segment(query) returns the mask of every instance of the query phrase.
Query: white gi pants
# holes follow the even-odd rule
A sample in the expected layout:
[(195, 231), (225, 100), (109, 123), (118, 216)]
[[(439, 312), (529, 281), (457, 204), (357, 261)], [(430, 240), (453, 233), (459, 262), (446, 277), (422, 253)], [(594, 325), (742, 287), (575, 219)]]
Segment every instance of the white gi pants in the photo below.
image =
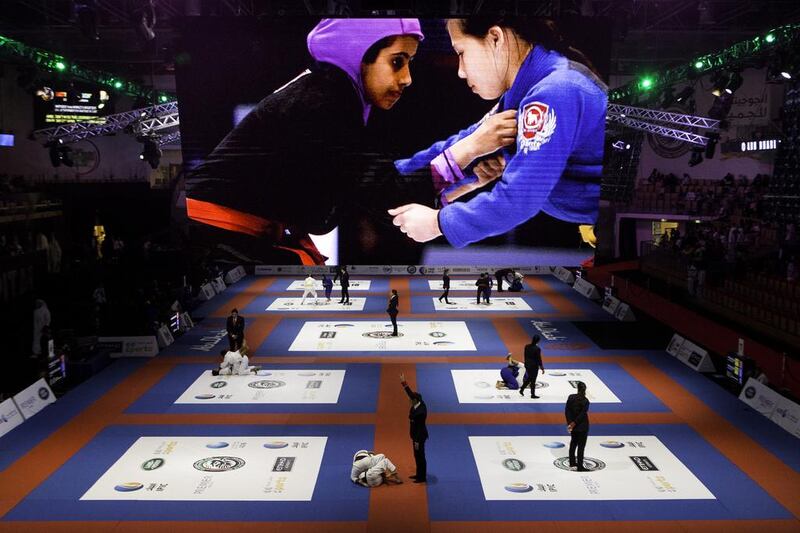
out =
[(396, 472), (396, 467), (392, 462), (382, 454), (378, 454), (369, 456), (354, 462), (351, 472), (351, 480), (355, 482), (360, 478), (365, 478), (368, 486), (373, 487), (378, 486), (383, 483), (383, 474), (386, 473)]

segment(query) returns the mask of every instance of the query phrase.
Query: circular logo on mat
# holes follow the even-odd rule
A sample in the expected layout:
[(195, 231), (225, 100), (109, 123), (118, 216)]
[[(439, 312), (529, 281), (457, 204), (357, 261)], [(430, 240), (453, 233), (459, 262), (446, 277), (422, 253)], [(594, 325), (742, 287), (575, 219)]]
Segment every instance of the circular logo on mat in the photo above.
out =
[(478, 381), (474, 383), (475, 386), (479, 388), (488, 388), (492, 386), (487, 382), (483, 381), (482, 381)]
[(604, 441), (600, 442), (600, 447), (615, 449), (624, 447), (623, 443), (617, 441), (613, 441), (609, 440), (610, 441)]
[(494, 398), (494, 395), (492, 394), (483, 394), (479, 395), (474, 395), (474, 398), (480, 400), (488, 400)]
[(285, 382), (278, 380), (261, 380), (248, 383), (249, 387), (257, 389), (272, 389), (281, 387), (285, 386)]
[(521, 471), (526, 467), (525, 463), (518, 459), (514, 458), (509, 458), (502, 461), (502, 464), (506, 469), (514, 471)]
[(565, 447), (565, 444), (561, 442), (555, 441), (551, 441), (553, 442), (548, 442), (543, 444), (543, 446), (548, 447), (546, 448), (556, 449)]
[(754, 398), (756, 394), (756, 390), (754, 387), (750, 386), (745, 389), (744, 393), (746, 398), (750, 399)]
[(288, 447), (288, 443), (284, 441), (271, 441), (264, 444), (263, 447), (270, 449), (279, 449), (283, 448)]
[(532, 486), (526, 483), (512, 483), (505, 486), (505, 490), (509, 492), (516, 493), (524, 493), (529, 492), (533, 490)]
[(302, 373), (298, 373), (298, 376), (308, 377), (309, 376), (313, 376), (317, 374), (313, 372), (300, 372)]
[(536, 381), (535, 388), (537, 389), (541, 389), (549, 387), (549, 384), (545, 382)]
[(226, 386), (228, 382), (222, 381), (215, 381), (210, 384), (210, 387), (216, 389), (222, 388)]
[(205, 400), (210, 399), (212, 399), (216, 397), (214, 394), (198, 394), (200, 395), (195, 395), (195, 399)]
[(335, 324), (334, 327), (354, 327), (354, 324), (344, 323), (340, 323), (342, 324)]
[(229, 456), (215, 456), (196, 461), (193, 465), (195, 469), (206, 472), (222, 472), (234, 470), (240, 468), (245, 465), (245, 461), (241, 458)]
[(125, 482), (127, 483), (122, 483), (115, 486), (114, 489), (119, 492), (132, 492), (143, 488), (143, 484), (138, 482)]
[[(388, 331), (373, 331), (367, 332), (362, 334), (362, 336), (370, 338), (381, 339), (387, 339), (393, 337), (392, 332)], [(405, 335), (402, 333), (397, 334), (401, 337)]]
[(408, 266), (406, 270), (407, 270), (408, 274), (415, 274), (417, 270), (416, 266)]
[(445, 332), (435, 331), (434, 331), (429, 333), (429, 336), (436, 338), (443, 338), (447, 335)]
[(560, 377), (566, 376), (566, 373), (564, 372), (554, 372), (550, 371), (548, 375)]
[(451, 345), (455, 344), (455, 342), (449, 341), (436, 341), (432, 343), (438, 346), (447, 345)]
[(38, 389), (38, 394), (40, 398), (40, 399), (45, 400), (49, 398), (50, 394), (50, 393), (47, 388), (43, 387), (42, 387)]
[(229, 445), (227, 442), (221, 441), (220, 442), (216, 442), (207, 444), (206, 446), (207, 448), (216, 449), (224, 448), (228, 446)]
[(165, 464), (165, 460), (161, 458), (153, 458), (149, 460), (142, 463), (141, 467), (143, 470), (150, 471), (155, 470), (161, 467)]
[[(589, 457), (584, 457), (583, 463), (583, 467), (589, 471), (597, 471), (605, 468), (606, 464), (601, 460)], [(569, 457), (562, 457), (555, 460), (553, 464), (560, 469), (565, 470), (570, 470)]]

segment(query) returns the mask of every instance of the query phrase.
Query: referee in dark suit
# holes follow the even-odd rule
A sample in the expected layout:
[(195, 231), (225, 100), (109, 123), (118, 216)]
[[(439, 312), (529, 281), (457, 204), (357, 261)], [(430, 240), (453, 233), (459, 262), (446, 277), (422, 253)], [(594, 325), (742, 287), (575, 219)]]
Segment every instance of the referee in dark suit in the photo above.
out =
[(446, 304), (450, 304), (447, 298), (449, 294), (450, 284), (449, 269), (445, 269), (443, 273), (442, 281), (443, 285), (443, 289), (444, 291), (438, 300), (441, 302), (443, 298)]
[(540, 398), (535, 394), (536, 381), (540, 369), (544, 375), (544, 370), (541, 354), (541, 349), (538, 345), (541, 337), (537, 334), (532, 337), (532, 342), (524, 347), (524, 361), (526, 372), (526, 376), (519, 390), (519, 395), (524, 396), (524, 390), (529, 384), (531, 389), (531, 398)]
[(416, 464), (416, 474), (409, 477), (416, 483), (426, 483), (427, 471), (427, 464), (425, 454), (425, 442), (428, 437), (428, 432), (426, 426), (427, 408), (420, 393), (412, 391), (405, 379), (404, 374), (400, 374), (401, 385), (402, 385), (411, 402), (411, 407), (409, 412), (410, 428), (410, 435), (413, 445), (414, 457)]
[(396, 289), (392, 289), (390, 297), (388, 302), (388, 306), (386, 311), (389, 315), (393, 327), (393, 331), (392, 336), (398, 336), (397, 316), (398, 314), (399, 297)]
[(577, 393), (569, 396), (565, 406), (565, 416), (567, 424), (567, 429), (571, 436), (569, 451), (569, 459), (570, 469), (582, 472), (588, 471), (584, 466), (584, 451), (588, 437), (589, 427), (589, 421), (588, 412), (590, 403), (586, 395), (586, 385), (582, 382), (577, 382)]

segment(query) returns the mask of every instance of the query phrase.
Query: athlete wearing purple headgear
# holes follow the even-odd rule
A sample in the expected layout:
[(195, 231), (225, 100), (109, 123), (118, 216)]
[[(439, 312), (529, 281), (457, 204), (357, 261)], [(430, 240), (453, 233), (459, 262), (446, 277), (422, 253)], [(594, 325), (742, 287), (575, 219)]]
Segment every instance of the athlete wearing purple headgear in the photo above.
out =
[[(412, 81), (409, 66), (423, 37), (418, 19), (381, 18), (377, 19), (323, 19), (307, 36), (307, 46), (315, 62), (311, 67), (264, 99), (230, 132), (201, 165), (188, 175), (186, 185), (188, 217), (196, 223), (190, 229), (190, 239), (204, 247), (229, 250), (238, 256), (273, 264), (322, 264), (325, 258), (316, 250), (307, 233), (325, 234), (337, 226), (345, 207), (360, 200), (354, 197), (361, 174), (359, 155), (364, 127), (372, 106), (390, 110)], [(426, 194), (416, 194), (433, 200), (433, 192), (428, 178)], [(383, 193), (393, 196), (395, 192), (387, 187)]]

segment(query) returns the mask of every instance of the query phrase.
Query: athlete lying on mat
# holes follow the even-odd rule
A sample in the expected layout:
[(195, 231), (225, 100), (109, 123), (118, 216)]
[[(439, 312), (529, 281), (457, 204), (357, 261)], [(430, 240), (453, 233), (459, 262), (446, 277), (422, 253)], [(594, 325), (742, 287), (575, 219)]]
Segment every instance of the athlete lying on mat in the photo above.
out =
[(223, 359), (218, 369), (212, 370), (212, 375), (247, 375), (257, 373), (261, 366), (249, 366), (249, 358), (238, 351), (221, 350), (220, 354)]
[[(512, 354), (509, 353), (506, 357), (507, 365), (500, 370), (501, 380), (497, 380), (496, 387), (498, 389), (502, 389), (515, 390), (519, 389), (519, 383), (518, 379), (519, 373), (519, 362), (513, 359)], [(524, 375), (527, 376), (527, 371)]]
[(366, 450), (360, 450), (353, 456), (353, 463), (351, 471), (351, 480), (356, 483), (366, 487), (376, 487), (383, 483), (398, 484), (404, 483), (398, 476), (396, 466), (387, 458), (383, 454), (379, 454)]

